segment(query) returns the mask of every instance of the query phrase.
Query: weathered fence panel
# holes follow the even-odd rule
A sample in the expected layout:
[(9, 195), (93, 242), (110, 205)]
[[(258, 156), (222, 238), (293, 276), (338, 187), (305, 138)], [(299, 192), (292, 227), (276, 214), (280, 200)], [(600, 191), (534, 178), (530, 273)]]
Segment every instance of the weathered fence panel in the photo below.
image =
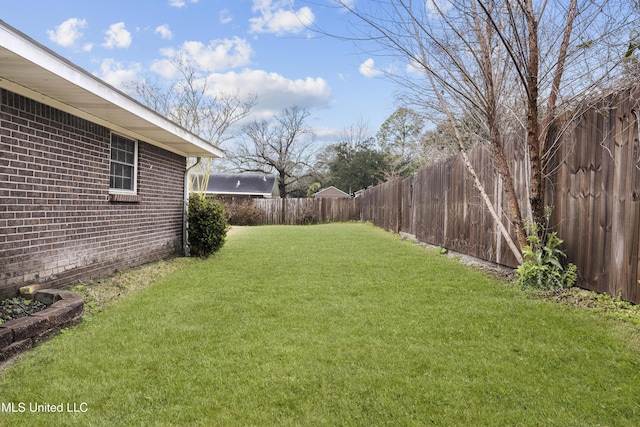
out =
[(402, 179), (396, 179), (365, 190), (366, 197), (362, 195), (362, 220), (371, 222), (375, 225), (390, 231), (397, 232), (401, 231), (402, 219)]
[(413, 205), (414, 192), (413, 185), (413, 177), (403, 179), (401, 188), (402, 190), (401, 196), (402, 198), (400, 210), (402, 217), (401, 226), (401, 230), (410, 234), (415, 234), (414, 225), (414, 211), (412, 207)]
[[(508, 248), (490, 215), (461, 158), (453, 157), (419, 170), (413, 177), (389, 182), (367, 189), (363, 195), (363, 219), (390, 231), (400, 231), (415, 235), (418, 240), (512, 267), (517, 265), (515, 258)], [(492, 173), (493, 167), (491, 155), (486, 148), (480, 147), (471, 151), (469, 155), (471, 162), (493, 203), (497, 205), (499, 214), (503, 215), (507, 208), (502, 198), (501, 180)], [(509, 154), (521, 163), (523, 156), (518, 154), (517, 140), (513, 139), (509, 143)], [(519, 169), (515, 169), (520, 179), (525, 182)], [(519, 185), (518, 191), (524, 194), (524, 185)]]
[(623, 92), (610, 96), (578, 117), (564, 135), (550, 164), (552, 171), (548, 193), (555, 207), (551, 222), (554, 228), (565, 241), (564, 245), (569, 259), (578, 266), (580, 285), (586, 288), (615, 295), (639, 303), (640, 299), (638, 279), (639, 265), (640, 217), (640, 154), (638, 120), (640, 93), (637, 89)]
[(283, 224), (298, 224), (312, 222), (343, 222), (361, 219), (361, 198), (291, 198), (285, 199), (276, 198), (272, 199), (253, 199), (252, 204), (263, 212), (262, 223), (270, 225)]
[[(579, 285), (585, 288), (607, 293), (640, 303), (639, 273), (640, 269), (640, 147), (639, 137), (640, 88), (630, 91), (625, 91), (609, 97), (571, 121), (552, 152), (545, 167), (547, 204), (554, 206), (550, 224), (563, 240), (569, 261), (578, 265)], [(418, 240), (445, 247), (493, 262), (514, 267), (518, 264), (504, 241), (460, 158), (454, 157), (420, 170), (411, 178), (389, 182), (367, 189), (362, 196), (362, 218), (388, 230), (406, 232), (416, 236)], [(486, 147), (477, 147), (469, 153), (470, 160), (500, 217), (508, 218), (508, 206), (503, 197), (503, 179), (494, 173), (493, 159)], [(527, 193), (527, 168), (523, 138), (513, 137), (507, 143), (507, 153), (522, 212), (528, 212)], [(514, 240), (513, 227), (507, 226)]]

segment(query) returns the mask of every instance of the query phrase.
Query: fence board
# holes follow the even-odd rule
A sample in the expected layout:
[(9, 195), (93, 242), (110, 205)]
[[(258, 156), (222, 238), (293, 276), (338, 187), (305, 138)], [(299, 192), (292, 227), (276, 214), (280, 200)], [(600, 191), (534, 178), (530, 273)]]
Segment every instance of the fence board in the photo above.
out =
[[(577, 265), (579, 273), (579, 286), (619, 296), (640, 303), (640, 287), (638, 283), (640, 267), (640, 143), (638, 133), (638, 120), (634, 113), (640, 111), (640, 87), (610, 96), (570, 121), (546, 163), (546, 203), (554, 207), (549, 226), (564, 240), (564, 248), (570, 261)], [(460, 158), (454, 157), (419, 170), (413, 177), (367, 189), (362, 196), (362, 218), (388, 230), (402, 231), (415, 235), (418, 240), (452, 249), (490, 261), (513, 267), (517, 264), (468, 175)], [(505, 218), (509, 210), (502, 195), (503, 182), (494, 173), (493, 160), (487, 149), (478, 146), (469, 153), (469, 158), (499, 214)], [(522, 212), (528, 213), (526, 152), (522, 138), (516, 136), (505, 141), (507, 158), (511, 160), (511, 169)], [(508, 229), (514, 238), (513, 227), (506, 221)]]
[(262, 212), (262, 224), (274, 225), (285, 224), (293, 225), (310, 221), (319, 222), (343, 222), (357, 220), (361, 219), (361, 198), (339, 198), (334, 199), (330, 198), (295, 198), (287, 199), (275, 198), (273, 199), (252, 199), (251, 203)]

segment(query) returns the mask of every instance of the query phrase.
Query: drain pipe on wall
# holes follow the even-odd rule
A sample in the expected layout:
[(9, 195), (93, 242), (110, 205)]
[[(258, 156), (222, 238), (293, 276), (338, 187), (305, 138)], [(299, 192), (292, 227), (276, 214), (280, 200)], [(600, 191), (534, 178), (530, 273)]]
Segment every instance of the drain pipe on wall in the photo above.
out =
[(190, 171), (200, 163), (202, 159), (201, 157), (197, 157), (197, 161), (186, 169), (184, 179), (184, 201), (183, 224), (183, 250), (184, 256), (189, 257), (188, 236), (188, 205), (190, 192), (189, 191), (189, 175)]

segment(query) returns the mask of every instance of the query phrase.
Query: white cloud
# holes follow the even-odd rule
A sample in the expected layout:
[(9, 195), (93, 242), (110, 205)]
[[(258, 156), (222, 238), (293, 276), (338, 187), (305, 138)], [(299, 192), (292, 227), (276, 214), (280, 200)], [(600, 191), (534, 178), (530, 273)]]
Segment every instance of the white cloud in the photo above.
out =
[(168, 40), (172, 39), (172, 33), (168, 25), (164, 24), (159, 26), (155, 28), (154, 33), (160, 35), (162, 39), (166, 39)]
[(87, 20), (75, 18), (70, 18), (65, 21), (56, 27), (55, 30), (48, 30), (47, 33), (50, 40), (64, 47), (70, 47), (74, 45), (76, 41), (80, 39), (83, 35), (81, 30), (87, 27)]
[(334, 3), (345, 11), (346, 11), (346, 8), (352, 9), (355, 5), (355, 0), (343, 0), (337, 1), (339, 0), (333, 0), (333, 4)]
[(311, 9), (305, 6), (297, 10), (289, 9), (284, 8), (292, 4), (288, 1), (276, 0), (253, 0), (253, 5), (252, 10), (259, 13), (260, 16), (250, 19), (251, 31), (257, 33), (272, 33), (280, 35), (287, 33), (298, 33), (311, 25), (314, 21), (315, 17)]
[(424, 67), (418, 62), (414, 60), (413, 60), (406, 64), (405, 71), (408, 73), (421, 73), (424, 71)]
[(141, 65), (136, 63), (131, 65), (131, 68), (125, 68), (123, 64), (114, 60), (114, 59), (109, 58), (102, 61), (100, 67), (100, 71), (98, 75), (101, 79), (113, 86), (122, 90), (125, 90), (127, 85), (137, 80), (138, 76), (142, 69)]
[(155, 64), (155, 68), (159, 70), (167, 68), (161, 62), (173, 58), (182, 53), (187, 57), (183, 58), (191, 65), (197, 69), (212, 72), (222, 71), (248, 65), (250, 63), (253, 52), (250, 43), (245, 40), (238, 37), (230, 39), (213, 40), (207, 45), (201, 42), (195, 41), (189, 41), (184, 43), (179, 50), (171, 48), (161, 50), (162, 55), (166, 58)]
[(180, 8), (185, 7), (187, 3), (196, 3), (199, 1), (197, 0), (169, 0), (169, 2), (170, 6)]
[(228, 9), (224, 9), (220, 11), (219, 16), (219, 22), (223, 24), (225, 24), (229, 23), (233, 20), (233, 16)]
[(131, 33), (127, 31), (123, 22), (112, 24), (106, 32), (106, 36), (105, 41), (102, 46), (111, 49), (115, 47), (120, 48), (128, 48), (131, 44)]
[(444, 15), (452, 8), (452, 4), (447, 0), (426, 0), (426, 7), (432, 16), (440, 16)]
[(237, 90), (244, 96), (252, 94), (257, 95), (258, 104), (255, 109), (255, 113), (268, 115), (279, 112), (284, 108), (294, 106), (305, 108), (327, 108), (331, 100), (331, 91), (327, 82), (323, 79), (310, 77), (292, 80), (276, 73), (271, 73), (261, 70), (246, 69), (241, 72), (230, 72), (222, 74), (210, 74), (209, 79), (209, 87), (212, 92), (225, 92)]
[(318, 141), (326, 141), (334, 143), (343, 139), (345, 131), (342, 129), (332, 128), (324, 126), (317, 126), (313, 129)]
[(375, 67), (375, 61), (371, 58), (366, 59), (359, 67), (359, 72), (364, 76), (370, 78), (378, 76), (384, 73)]
[(170, 60), (166, 59), (158, 60), (151, 64), (150, 70), (164, 78), (169, 79), (175, 79), (178, 75), (178, 69), (174, 66)]

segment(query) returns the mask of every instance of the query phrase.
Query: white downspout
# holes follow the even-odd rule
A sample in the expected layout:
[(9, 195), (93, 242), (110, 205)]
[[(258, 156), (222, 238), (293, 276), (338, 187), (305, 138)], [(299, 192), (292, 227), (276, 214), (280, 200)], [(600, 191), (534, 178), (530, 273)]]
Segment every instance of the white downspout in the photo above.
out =
[(190, 192), (189, 191), (189, 175), (190, 171), (200, 163), (202, 159), (201, 157), (197, 157), (197, 161), (186, 169), (184, 177), (184, 197), (183, 224), (183, 250), (184, 256), (189, 257), (188, 238), (188, 204)]

